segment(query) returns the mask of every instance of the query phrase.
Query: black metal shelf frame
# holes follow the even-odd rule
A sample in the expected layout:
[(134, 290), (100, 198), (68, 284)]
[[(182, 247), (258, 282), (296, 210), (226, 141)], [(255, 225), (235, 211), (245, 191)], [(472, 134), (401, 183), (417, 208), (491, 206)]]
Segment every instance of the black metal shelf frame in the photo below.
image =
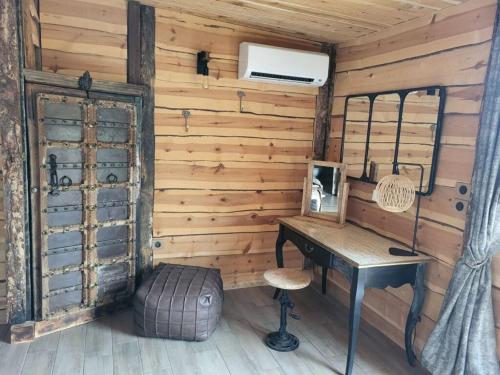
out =
[(393, 160), (393, 174), (399, 173), (397, 168), (402, 121), (404, 110), (404, 103), (408, 94), (415, 91), (439, 91), (440, 100), (436, 126), (435, 136), (432, 159), (427, 191), (419, 193), (424, 196), (431, 195), (433, 191), (436, 175), (438, 158), (440, 146), (440, 142), (446, 95), (446, 89), (442, 86), (428, 86), (424, 87), (397, 90), (393, 90), (370, 93), (356, 94), (347, 96), (345, 101), (342, 137), (340, 156), (340, 161), (343, 162), (344, 147), (346, 126), (347, 112), (349, 100), (353, 98), (368, 97), (370, 102), (365, 147), (363, 167), (363, 174), (359, 177), (348, 176), (349, 179), (375, 184), (376, 182), (369, 179), (367, 172), (368, 154), (370, 143), (370, 139), (372, 116), (375, 99), (381, 95), (394, 94), (398, 94), (400, 98), (400, 102), (394, 155)]

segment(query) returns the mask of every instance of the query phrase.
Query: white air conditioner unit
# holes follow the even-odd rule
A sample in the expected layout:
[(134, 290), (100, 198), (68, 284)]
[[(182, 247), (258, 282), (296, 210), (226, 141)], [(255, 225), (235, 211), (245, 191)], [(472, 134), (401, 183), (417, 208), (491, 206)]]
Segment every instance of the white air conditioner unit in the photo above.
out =
[(275, 83), (311, 86), (322, 86), (326, 81), (328, 76), (329, 62), (329, 57), (327, 54), (284, 48), (252, 43), (244, 42), (240, 44), (239, 55), (238, 78), (241, 79), (271, 83)]

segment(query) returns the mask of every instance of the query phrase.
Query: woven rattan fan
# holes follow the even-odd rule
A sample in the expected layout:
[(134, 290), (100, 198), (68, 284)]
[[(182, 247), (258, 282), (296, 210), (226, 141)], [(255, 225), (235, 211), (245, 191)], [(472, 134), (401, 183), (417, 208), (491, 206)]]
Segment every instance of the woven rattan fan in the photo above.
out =
[[(403, 212), (409, 209), (414, 203), (416, 193), (414, 183), (408, 177), (397, 174), (391, 174), (383, 177), (378, 183), (374, 191), (373, 198), (377, 203), (379, 207), (388, 212)], [(420, 168), (420, 181), (417, 202), (416, 215), (414, 229), (413, 233), (412, 250), (410, 251), (403, 249), (393, 247), (389, 248), (390, 255), (399, 256), (416, 256), (415, 250), (418, 225), (419, 212), (424, 170), (422, 164), (404, 163), (395, 163), (395, 170), (398, 171), (398, 165), (403, 165), (416, 166)]]

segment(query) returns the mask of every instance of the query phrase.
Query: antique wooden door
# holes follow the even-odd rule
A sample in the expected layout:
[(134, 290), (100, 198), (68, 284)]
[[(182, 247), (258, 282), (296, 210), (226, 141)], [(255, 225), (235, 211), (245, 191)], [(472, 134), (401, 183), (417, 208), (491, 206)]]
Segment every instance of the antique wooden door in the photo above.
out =
[(119, 100), (111, 98), (89, 98), (87, 93), (76, 90), (67, 91), (31, 89), (30, 105), (28, 105), (28, 134), (29, 138), (32, 209), (33, 298), (36, 319), (45, 320), (60, 317), (66, 314), (117, 302), (130, 296), (134, 292), (136, 260), (136, 204), (139, 186), (137, 131), (137, 106), (135, 100)]

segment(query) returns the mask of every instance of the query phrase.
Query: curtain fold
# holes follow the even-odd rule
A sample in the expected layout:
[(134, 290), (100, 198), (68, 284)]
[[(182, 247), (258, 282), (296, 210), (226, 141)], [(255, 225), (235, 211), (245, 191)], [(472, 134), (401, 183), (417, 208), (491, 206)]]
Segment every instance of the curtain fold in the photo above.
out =
[(500, 368), (496, 355), (495, 325), (492, 298), (492, 286), (491, 261), (494, 254), (500, 251), (500, 65), (500, 48), (499, 13), (497, 9), (491, 52), (479, 129), (476, 145), (476, 152), (472, 186), (471, 203), (463, 256), (457, 263), (443, 302), (439, 318), (424, 348), (422, 355), (422, 364), (435, 375), (459, 374), (500, 375)]

